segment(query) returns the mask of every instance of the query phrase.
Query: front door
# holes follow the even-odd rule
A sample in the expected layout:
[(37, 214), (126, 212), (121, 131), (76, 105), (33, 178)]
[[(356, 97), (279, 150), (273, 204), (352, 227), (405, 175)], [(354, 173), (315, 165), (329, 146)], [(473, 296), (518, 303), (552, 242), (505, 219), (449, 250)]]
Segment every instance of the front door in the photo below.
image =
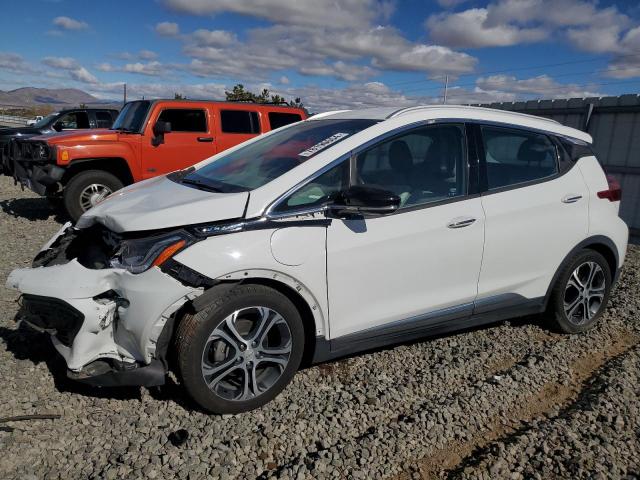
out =
[(146, 135), (142, 153), (142, 170), (144, 178), (148, 178), (190, 166), (216, 154), (216, 145), (214, 137), (211, 133), (213, 129), (213, 119), (209, 118), (208, 111), (203, 108), (164, 108), (149, 124), (153, 125), (157, 121), (169, 122), (171, 126), (171, 132), (164, 134), (164, 143), (156, 146), (152, 144), (152, 134)]
[(400, 209), (394, 214), (380, 217), (348, 220), (334, 220), (327, 230), (327, 275), (331, 339), (355, 333), (376, 335), (376, 330), (406, 326), (410, 328), (413, 321), (438, 323), (447, 318), (470, 315), (475, 300), (482, 256), (485, 224), (480, 198), (468, 196), (468, 173), (464, 125), (438, 124), (406, 131), (358, 154), (352, 161), (351, 183), (369, 185), (393, 191), (402, 199)]

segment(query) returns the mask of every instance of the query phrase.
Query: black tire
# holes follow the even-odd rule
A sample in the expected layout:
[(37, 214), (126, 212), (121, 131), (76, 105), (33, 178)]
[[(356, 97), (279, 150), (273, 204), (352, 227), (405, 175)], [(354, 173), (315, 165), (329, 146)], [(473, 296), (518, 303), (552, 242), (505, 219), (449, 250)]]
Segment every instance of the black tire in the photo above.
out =
[(88, 170), (79, 173), (72, 177), (65, 186), (63, 193), (63, 201), (65, 209), (68, 214), (74, 222), (85, 212), (81, 202), (81, 196), (83, 191), (92, 184), (106, 186), (112, 193), (124, 187), (123, 182), (116, 176), (108, 172), (101, 170)]
[[(580, 333), (591, 329), (602, 315), (606, 307), (609, 297), (612, 281), (612, 273), (606, 259), (598, 252), (588, 249), (584, 249), (568, 261), (562, 266), (553, 289), (550, 295), (548, 317), (553, 327), (565, 333)], [(584, 287), (581, 291), (576, 285), (580, 283), (575, 281), (573, 275), (578, 267), (585, 266), (580, 270), (583, 280), (589, 264), (594, 264), (598, 266), (601, 272), (601, 277), (597, 270), (593, 280), (598, 286), (602, 283), (604, 287), (602, 299), (598, 298), (591, 300), (580, 300), (575, 292), (584, 292), (585, 299), (590, 289)], [(575, 300), (583, 305), (576, 304), (575, 314), (569, 316), (564, 307), (570, 308)], [(584, 315), (586, 309), (585, 305), (590, 305), (590, 314)]]
[[(182, 319), (176, 331), (176, 351), (178, 369), (184, 385), (188, 393), (201, 407), (210, 412), (221, 414), (234, 414), (248, 411), (261, 407), (277, 396), (292, 379), (299, 367), (304, 349), (304, 329), (299, 311), (287, 297), (274, 289), (262, 285), (248, 284), (236, 286), (230, 290), (221, 291), (221, 296), (195, 314), (186, 314)], [(202, 367), (205, 350), (210, 353), (213, 343), (209, 341), (210, 335), (225, 324), (225, 319), (237, 311), (250, 310), (253, 307), (265, 307), (279, 313), (286, 323), (290, 333), (290, 351), (287, 364), (272, 385), (251, 399), (226, 399), (208, 387)], [(236, 371), (245, 376), (251, 370), (240, 367)], [(228, 364), (226, 359), (220, 363)]]

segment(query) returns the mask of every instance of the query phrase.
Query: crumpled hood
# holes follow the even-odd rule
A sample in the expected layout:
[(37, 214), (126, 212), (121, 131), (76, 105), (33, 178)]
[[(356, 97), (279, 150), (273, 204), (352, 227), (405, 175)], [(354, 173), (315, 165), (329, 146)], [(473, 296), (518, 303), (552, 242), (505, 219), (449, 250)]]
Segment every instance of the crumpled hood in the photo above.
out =
[(127, 187), (114, 193), (102, 202), (86, 212), (78, 221), (77, 228), (85, 228), (97, 222), (102, 224), (114, 232), (125, 232), (160, 229), (239, 218), (243, 216), (249, 196), (249, 192), (229, 193), (208, 192), (186, 186), (160, 176)]
[(0, 128), (0, 137), (9, 136), (27, 136), (42, 135), (43, 130), (32, 127), (17, 127), (13, 128)]

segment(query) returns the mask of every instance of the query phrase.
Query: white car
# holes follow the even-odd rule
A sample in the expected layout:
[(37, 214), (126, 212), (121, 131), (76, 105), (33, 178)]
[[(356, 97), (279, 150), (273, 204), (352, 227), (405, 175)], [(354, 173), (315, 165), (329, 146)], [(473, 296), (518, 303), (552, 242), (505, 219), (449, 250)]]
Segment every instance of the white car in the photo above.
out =
[(43, 119), (44, 117), (40, 115), (36, 116), (32, 119), (26, 121), (26, 126), (32, 126), (34, 125)]
[(602, 314), (625, 257), (629, 230), (618, 214), (621, 187), (606, 176), (590, 148), (591, 136), (551, 120), (509, 112), (458, 106), (428, 106), (402, 109), (383, 108), (325, 113), (274, 131), (215, 156), (188, 169), (135, 184), (117, 192), (83, 215), (75, 227), (67, 225), (38, 253), (32, 268), (13, 270), (7, 284), (23, 293), (18, 320), (50, 333), (73, 378), (96, 385), (157, 385), (164, 382), (169, 357), (175, 357), (180, 377), (190, 395), (207, 411), (230, 414), (257, 408), (275, 397), (292, 378), (302, 362), (319, 362), (375, 347), (523, 315), (546, 312), (557, 329), (574, 334), (591, 328)]

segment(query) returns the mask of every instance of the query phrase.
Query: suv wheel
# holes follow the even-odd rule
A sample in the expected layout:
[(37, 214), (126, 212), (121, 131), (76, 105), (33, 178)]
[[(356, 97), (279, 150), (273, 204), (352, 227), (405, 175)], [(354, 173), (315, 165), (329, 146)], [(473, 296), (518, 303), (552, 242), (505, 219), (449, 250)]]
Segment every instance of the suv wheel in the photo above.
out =
[(276, 397), (292, 379), (300, 364), (304, 347), (304, 333), (301, 317), (296, 307), (286, 296), (271, 288), (259, 285), (240, 285), (223, 294), (198, 313), (186, 315), (179, 324), (176, 335), (178, 367), (186, 389), (193, 399), (206, 410), (223, 414), (244, 412), (260, 407)]
[(63, 197), (65, 209), (73, 221), (77, 221), (80, 216), (90, 208), (94, 206), (113, 192), (123, 188), (124, 184), (114, 175), (105, 171), (99, 170), (88, 170), (73, 176), (64, 188)]
[(608, 301), (612, 279), (609, 265), (602, 255), (592, 250), (584, 249), (563, 267), (551, 295), (550, 312), (555, 325), (561, 330), (567, 333), (577, 333), (585, 331), (593, 327), (603, 312)]

